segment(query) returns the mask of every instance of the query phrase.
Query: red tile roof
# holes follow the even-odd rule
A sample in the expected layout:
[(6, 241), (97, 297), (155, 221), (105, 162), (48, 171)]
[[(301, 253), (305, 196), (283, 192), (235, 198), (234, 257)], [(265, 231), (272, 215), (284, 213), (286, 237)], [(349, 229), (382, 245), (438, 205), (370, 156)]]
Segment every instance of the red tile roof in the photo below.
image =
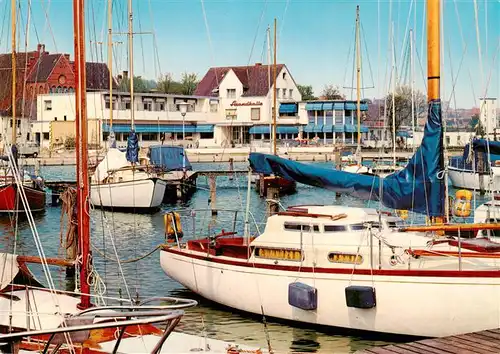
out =
[[(244, 97), (259, 96), (266, 96), (272, 86), (273, 74), (273, 66), (271, 66), (271, 82), (268, 82), (268, 65), (262, 65), (259, 64), (251, 66), (219, 67), (215, 68), (210, 68), (198, 85), (193, 95), (202, 96), (218, 96), (218, 92), (214, 92), (219, 86), (226, 74), (231, 70), (234, 72), (244, 87)], [(283, 64), (277, 64), (277, 76), (286, 65)]]
[(28, 79), (27, 77), (27, 82), (32, 83), (45, 83), (49, 78), (49, 77), (60, 58), (64, 54), (43, 54), (40, 58), (33, 66), (30, 73)]
[[(86, 62), (87, 90), (109, 90), (109, 69), (105, 63), (91, 62)], [(117, 88), (118, 86), (115, 79), (113, 79), (113, 88)]]

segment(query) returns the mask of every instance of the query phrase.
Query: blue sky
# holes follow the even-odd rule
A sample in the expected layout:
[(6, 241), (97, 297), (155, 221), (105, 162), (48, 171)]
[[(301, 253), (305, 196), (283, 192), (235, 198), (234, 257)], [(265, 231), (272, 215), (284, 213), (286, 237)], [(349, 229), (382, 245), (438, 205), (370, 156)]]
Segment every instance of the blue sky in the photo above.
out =
[[(325, 84), (334, 84), (340, 87), (352, 86), (354, 31), (356, 5), (359, 4), (362, 28), (363, 86), (372, 88), (364, 90), (364, 97), (379, 97), (388, 91), (391, 60), (390, 47), (390, 25), (394, 28), (396, 61), (400, 78), (410, 78), (408, 61), (402, 54), (405, 37), (410, 27), (415, 31), (418, 56), (415, 60), (415, 80), (418, 88), (425, 91), (426, 61), (425, 44), (422, 40), (425, 1), (324, 0), (134, 0), (135, 31), (156, 32), (156, 48), (151, 34), (137, 35), (134, 42), (135, 74), (154, 79), (162, 72), (172, 72), (176, 78), (184, 71), (195, 72), (201, 78), (210, 66), (243, 65), (266, 61), (266, 30), (276, 16), (278, 20), (278, 62), (286, 63), (297, 83), (312, 85), (318, 95)], [(496, 97), (500, 96), (500, 0), (476, 0), (481, 55), (478, 51), (474, 2), (470, 0), (445, 0), (443, 4), (443, 84), (442, 98), (462, 109), (477, 105), (478, 97), (485, 95)], [(48, 51), (73, 53), (72, 18), (72, 0), (33, 0), (29, 42), (32, 49), (38, 41), (45, 43)], [(91, 60), (106, 60), (106, 0), (87, 0), (87, 57)], [(0, 16), (2, 23), (0, 30), (0, 51), (10, 51), (9, 20), (2, 17), (10, 1), (0, 0)], [(114, 32), (125, 32), (127, 24), (126, 0), (114, 0)], [(127, 70), (127, 37), (117, 34), (114, 41), (123, 43), (115, 45), (115, 69)], [(26, 4), (23, 0), (23, 23), (26, 24)], [(209, 30), (207, 35), (203, 5)], [(351, 96), (351, 90), (345, 89), (347, 96)], [(454, 96), (451, 81), (455, 81)]]

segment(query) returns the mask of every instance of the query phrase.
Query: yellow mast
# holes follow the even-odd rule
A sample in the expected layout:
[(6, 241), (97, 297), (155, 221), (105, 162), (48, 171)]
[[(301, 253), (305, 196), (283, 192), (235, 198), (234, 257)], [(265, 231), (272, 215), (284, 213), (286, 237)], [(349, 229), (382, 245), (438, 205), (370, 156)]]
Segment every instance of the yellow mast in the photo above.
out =
[(17, 37), (16, 28), (16, 5), (17, 7), (16, 0), (11, 0), (11, 22), (12, 56), (12, 65), (11, 63), (12, 71), (12, 145), (16, 144), (16, 140), (17, 134), (16, 130), (17, 126), (16, 113), (16, 72), (17, 68), (16, 57), (16, 35)]
[[(361, 69), (360, 46), (360, 34), (359, 11), (359, 4), (356, 9), (356, 54), (357, 76), (357, 84), (356, 86), (357, 92), (357, 148), (360, 154), (361, 140), (361, 132), (360, 123), (361, 119), (360, 100), (361, 79), (360, 77)], [(358, 155), (358, 159), (360, 158)]]
[(427, 3), (428, 20), (427, 25), (427, 33), (428, 37), (427, 44), (427, 51), (428, 61), (427, 65), (428, 69), (428, 82), (427, 86), (428, 88), (428, 102), (435, 100), (440, 98), (440, 0), (428, 0)]
[(277, 20), (275, 17), (274, 22), (274, 50), (273, 57), (274, 55), (273, 76), (273, 124), (272, 128), (273, 150), (273, 154), (276, 155), (276, 131), (277, 109), (277, 90), (276, 86), (277, 66), (277, 55), (276, 51), (277, 31)]

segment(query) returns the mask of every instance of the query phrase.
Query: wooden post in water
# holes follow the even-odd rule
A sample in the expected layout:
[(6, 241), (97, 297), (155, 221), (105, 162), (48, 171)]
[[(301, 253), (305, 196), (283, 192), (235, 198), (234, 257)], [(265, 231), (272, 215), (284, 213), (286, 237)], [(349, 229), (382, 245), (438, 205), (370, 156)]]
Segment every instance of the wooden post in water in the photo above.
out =
[(217, 215), (216, 202), (216, 175), (212, 174), (209, 177), (210, 198), (210, 207), (212, 216), (213, 216)]
[(234, 160), (231, 156), (229, 159), (229, 170), (231, 173), (229, 176), (229, 179), (232, 180), (233, 180), (233, 177), (232, 172), (234, 171)]
[(263, 197), (265, 194), (265, 181), (264, 176), (263, 174), (259, 174), (259, 193), (260, 197)]
[(276, 214), (279, 210), (279, 205), (277, 201), (278, 201), (279, 197), (279, 188), (271, 185), (267, 187), (267, 213), (268, 217), (273, 215)]

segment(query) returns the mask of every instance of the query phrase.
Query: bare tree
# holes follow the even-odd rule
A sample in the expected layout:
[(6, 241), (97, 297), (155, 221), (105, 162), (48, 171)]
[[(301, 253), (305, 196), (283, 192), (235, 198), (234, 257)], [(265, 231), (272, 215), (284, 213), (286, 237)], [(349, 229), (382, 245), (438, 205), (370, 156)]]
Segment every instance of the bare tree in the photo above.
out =
[[(395, 92), (388, 95), (385, 99), (386, 105), (386, 109), (382, 106), (379, 108), (384, 112), (381, 112), (381, 117), (386, 111), (386, 123), (392, 135), (395, 130), (397, 132), (402, 125), (412, 126), (412, 103), (411, 88), (408, 86), (400, 86)], [(417, 127), (419, 118), (424, 116), (427, 112), (426, 97), (421, 91), (414, 90), (414, 126)], [(393, 126), (393, 94), (394, 96), (395, 113), (394, 126)]]
[(322, 92), (322, 96), (326, 99), (329, 100), (344, 100), (345, 96), (341, 94), (341, 93), (338, 87), (333, 85), (325, 85)]

